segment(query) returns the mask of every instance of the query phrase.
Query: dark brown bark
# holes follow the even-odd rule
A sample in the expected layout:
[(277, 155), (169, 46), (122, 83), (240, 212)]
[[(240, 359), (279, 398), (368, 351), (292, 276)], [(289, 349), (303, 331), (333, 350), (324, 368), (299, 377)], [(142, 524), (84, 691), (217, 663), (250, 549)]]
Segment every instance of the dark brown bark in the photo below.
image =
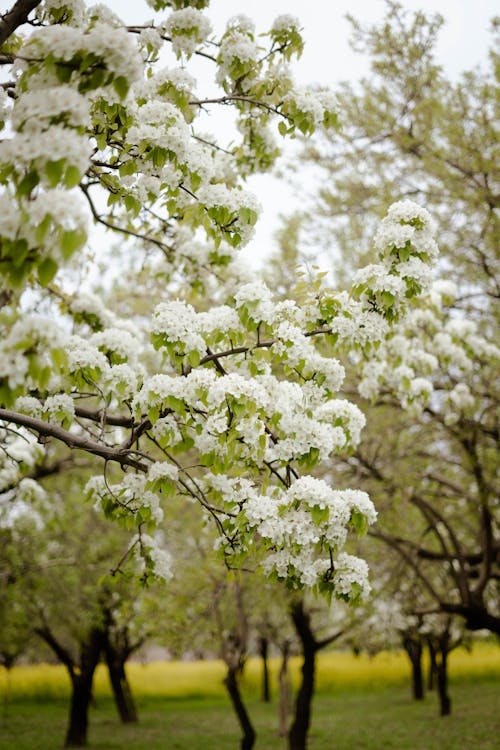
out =
[(41, 0), (18, 0), (10, 10), (1, 15), (0, 26), (0, 48), (13, 32), (15, 32), (17, 28), (26, 22), (30, 13), (41, 3)]
[(427, 684), (428, 690), (430, 691), (434, 690), (435, 684), (435, 679), (437, 674), (436, 651), (431, 637), (428, 641), (428, 649), (430, 662), (429, 663), (428, 681)]
[(407, 634), (403, 639), (403, 646), (409, 657), (412, 670), (412, 695), (415, 700), (424, 700), (424, 686), (422, 664), (422, 657), (423, 647), (422, 642), (419, 636), (415, 636), (411, 634)]
[(69, 717), (64, 747), (82, 747), (87, 745), (88, 727), (88, 712), (92, 695), (92, 686), (93, 674), (88, 674), (76, 676), (72, 679), (72, 692), (71, 696)]
[(461, 636), (454, 642), (451, 638), (451, 618), (449, 618), (441, 632), (435, 633), (429, 637), (433, 647), (435, 655), (435, 666), (439, 701), (440, 715), (447, 716), (451, 714), (452, 704), (448, 689), (448, 656), (451, 651), (459, 645), (461, 641)]
[(87, 745), (88, 717), (88, 712), (92, 696), (92, 686), (94, 674), (99, 661), (104, 642), (104, 633), (95, 627), (90, 633), (87, 642), (80, 645), (80, 669), (71, 671), (72, 691), (69, 720), (64, 747), (81, 747)]
[(315, 686), (316, 655), (318, 651), (332, 643), (342, 635), (344, 631), (339, 631), (321, 640), (316, 640), (311, 626), (310, 617), (304, 606), (304, 601), (301, 599), (294, 602), (291, 607), (291, 617), (302, 647), (303, 662), (301, 671), (302, 677), (296, 699), (294, 718), (288, 736), (289, 750), (306, 750), (308, 734), (311, 720), (311, 709)]
[(451, 714), (451, 699), (448, 692), (448, 677), (447, 662), (448, 652), (444, 650), (437, 655), (437, 682), (441, 716), (447, 716)]
[(9, 410), (0, 408), (0, 419), (25, 427), (44, 437), (52, 437), (65, 444), (72, 449), (80, 449), (86, 452), (103, 458), (107, 461), (116, 462), (123, 466), (131, 466), (139, 471), (146, 472), (148, 467), (147, 463), (139, 461), (121, 447), (112, 447), (83, 435), (79, 435), (64, 429), (58, 425), (43, 422), (43, 420)]
[(259, 650), (262, 661), (262, 701), (268, 703), (271, 701), (270, 687), (268, 658), (269, 642), (267, 636), (261, 636), (259, 639)]
[(74, 660), (68, 650), (61, 645), (47, 625), (35, 630), (46, 642), (67, 669), (70, 677), (72, 690), (68, 722), (64, 747), (82, 747), (87, 745), (88, 723), (88, 712), (92, 696), (92, 686), (94, 674), (104, 645), (104, 634), (102, 630), (93, 627), (86, 640), (80, 643), (79, 663)]
[(279, 687), (279, 723), (278, 732), (280, 737), (285, 737), (287, 733), (287, 727), (288, 715), (290, 707), (291, 687), (288, 669), (288, 665), (290, 654), (290, 642), (286, 640), (282, 645), (281, 649), (282, 655), (282, 659), (278, 677)]
[(238, 669), (228, 665), (228, 670), (224, 682), (227, 689), (241, 728), (243, 733), (240, 746), (241, 750), (252, 750), (256, 738), (256, 734), (245, 706), (239, 689), (238, 678)]
[(134, 642), (130, 641), (128, 625), (118, 626), (114, 621), (112, 611), (104, 605), (103, 611), (105, 626), (105, 635), (103, 649), (114, 699), (122, 723), (136, 723), (138, 719), (136, 707), (126, 673), (125, 665), (131, 654), (139, 648), (145, 640), (141, 637)]
[(297, 694), (294, 719), (289, 732), (289, 750), (307, 750), (307, 739), (311, 718), (311, 706), (314, 693), (314, 686), (316, 659), (316, 643), (311, 630), (309, 614), (304, 611), (302, 602), (296, 606), (292, 610), (292, 617), (298, 634), (301, 640), (303, 657), (303, 662), (301, 670), (302, 676), (301, 683)]
[(138, 719), (137, 711), (125, 669), (125, 664), (128, 657), (118, 650), (114, 648), (107, 637), (104, 652), (110, 681), (116, 706), (122, 723), (136, 723)]
[(454, 614), (462, 616), (465, 620), (465, 625), (468, 630), (475, 631), (485, 629), (489, 630), (500, 637), (500, 617), (490, 614), (487, 610), (485, 604), (473, 602), (472, 604), (468, 603), (464, 605), (459, 605), (447, 603), (440, 603), (442, 612), (449, 614)]

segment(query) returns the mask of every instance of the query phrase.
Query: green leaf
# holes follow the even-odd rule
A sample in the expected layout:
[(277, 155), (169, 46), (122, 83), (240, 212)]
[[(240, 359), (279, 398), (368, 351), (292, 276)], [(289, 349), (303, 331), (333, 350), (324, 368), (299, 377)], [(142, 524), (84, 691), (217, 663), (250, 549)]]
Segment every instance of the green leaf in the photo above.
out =
[(366, 518), (363, 514), (358, 511), (354, 509), (351, 515), (351, 522), (357, 534), (361, 537), (365, 535), (368, 529), (368, 522)]
[(191, 351), (188, 356), (187, 359), (188, 359), (188, 363), (194, 368), (198, 366), (200, 362), (200, 355), (198, 351)]
[(37, 270), (37, 274), (39, 282), (42, 287), (46, 287), (54, 277), (57, 272), (58, 268), (57, 264), (52, 258), (48, 257), (43, 260), (38, 266)]
[(286, 122), (282, 120), (281, 120), (278, 125), (278, 130), (281, 135), (284, 136), (288, 133), (288, 126)]
[(67, 63), (56, 63), (55, 68), (57, 78), (60, 83), (68, 83), (70, 79), (73, 72), (73, 68)]
[(386, 291), (383, 291), (381, 295), (384, 306), (388, 307), (392, 307), (394, 303), (395, 299), (394, 295), (390, 292)]
[(48, 161), (45, 166), (45, 169), (50, 187), (55, 187), (60, 181), (62, 177), (66, 160), (64, 158), (54, 161)]
[(40, 180), (37, 170), (30, 170), (23, 178), (19, 184), (17, 190), (17, 194), (20, 196), (28, 196), (31, 192), (38, 184)]
[(123, 76), (119, 76), (114, 78), (113, 83), (113, 87), (120, 98), (124, 100), (127, 95), (129, 90), (129, 84), (127, 79)]
[(35, 238), (38, 243), (42, 243), (44, 240), (51, 224), (52, 219), (50, 215), (46, 215), (41, 223), (36, 227), (35, 232)]
[(85, 231), (81, 229), (77, 229), (73, 230), (63, 231), (60, 240), (60, 246), (63, 257), (67, 259), (84, 245), (87, 237)]
[(120, 176), (127, 176), (132, 175), (136, 173), (137, 167), (135, 160), (131, 159), (127, 161), (120, 165), (119, 170)]
[(15, 240), (12, 244), (12, 264), (15, 269), (21, 269), (29, 253), (29, 245), (25, 239)]
[(329, 517), (329, 507), (324, 508), (320, 508), (320, 507), (316, 505), (311, 508), (311, 516), (314, 524), (318, 526), (327, 521)]
[(69, 189), (75, 187), (79, 184), (81, 177), (80, 171), (77, 167), (73, 165), (69, 165), (65, 172), (64, 181), (65, 186)]
[(403, 248), (399, 248), (398, 251), (399, 258), (401, 262), (405, 262), (409, 260), (410, 254), (410, 250), (408, 246), (409, 242)]

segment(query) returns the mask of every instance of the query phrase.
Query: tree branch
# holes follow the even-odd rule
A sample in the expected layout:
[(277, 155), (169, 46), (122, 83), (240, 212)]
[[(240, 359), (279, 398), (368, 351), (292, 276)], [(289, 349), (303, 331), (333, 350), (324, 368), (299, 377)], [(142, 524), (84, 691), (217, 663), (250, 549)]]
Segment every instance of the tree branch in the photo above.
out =
[(59, 660), (65, 665), (72, 678), (75, 671), (75, 663), (69, 652), (63, 647), (55, 637), (49, 627), (45, 623), (43, 626), (34, 628), (34, 632), (43, 639), (56, 655)]
[(148, 468), (147, 464), (134, 459), (129, 455), (129, 451), (121, 448), (114, 448), (90, 439), (84, 436), (75, 434), (66, 430), (59, 426), (29, 416), (5, 409), (0, 408), (0, 420), (23, 426), (42, 436), (55, 438), (73, 449), (79, 449), (100, 457), (108, 461), (116, 462), (123, 466), (129, 466), (145, 473)]
[(18, 27), (26, 23), (29, 15), (41, 2), (41, 0), (17, 0), (11, 10), (1, 15), (0, 26), (0, 48), (4, 43)]

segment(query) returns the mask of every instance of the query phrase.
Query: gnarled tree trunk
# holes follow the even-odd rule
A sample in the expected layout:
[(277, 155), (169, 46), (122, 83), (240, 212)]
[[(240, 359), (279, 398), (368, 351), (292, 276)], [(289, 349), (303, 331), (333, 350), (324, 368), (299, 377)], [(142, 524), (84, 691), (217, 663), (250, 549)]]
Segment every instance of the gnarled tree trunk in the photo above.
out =
[(87, 744), (88, 724), (88, 713), (92, 695), (92, 688), (93, 672), (92, 675), (88, 674), (80, 675), (73, 675), (71, 679), (72, 688), (69, 717), (65, 740), (64, 747), (82, 747)]
[(432, 638), (428, 638), (428, 648), (430, 663), (429, 661), (429, 666), (427, 686), (429, 691), (434, 690), (435, 684), (435, 679), (437, 674), (436, 651)]
[(406, 634), (403, 639), (403, 646), (409, 657), (411, 663), (412, 673), (412, 692), (414, 700), (424, 700), (424, 686), (422, 664), (422, 655), (423, 649), (421, 637), (418, 635)]
[(37, 634), (42, 637), (67, 669), (70, 677), (72, 690), (67, 728), (64, 747), (82, 747), (87, 744), (88, 724), (88, 713), (92, 695), (92, 687), (94, 674), (104, 645), (104, 632), (98, 628), (91, 628), (85, 640), (80, 641), (80, 650), (78, 663), (56, 638), (48, 626), (44, 626), (36, 629)]
[(316, 640), (311, 626), (310, 617), (304, 606), (304, 601), (300, 599), (291, 605), (291, 616), (302, 646), (303, 662), (301, 671), (302, 677), (296, 699), (294, 719), (288, 735), (289, 745), (289, 750), (307, 750), (307, 740), (311, 718), (311, 709), (315, 686), (316, 655), (318, 651), (334, 641), (342, 635), (342, 630), (320, 641)]
[(451, 699), (448, 692), (448, 677), (447, 662), (448, 652), (445, 650), (440, 650), (437, 655), (437, 682), (441, 716), (446, 716), (451, 714)]
[(304, 608), (303, 601), (301, 600), (292, 606), (291, 614), (296, 630), (301, 642), (303, 658), (301, 683), (296, 697), (295, 714), (289, 733), (289, 750), (306, 750), (307, 736), (310, 725), (312, 699), (314, 694), (315, 667), (316, 661), (316, 643), (310, 625), (310, 617)]
[(111, 629), (111, 623), (108, 624), (104, 646), (104, 652), (114, 699), (122, 723), (136, 723), (138, 719), (136, 707), (126, 673), (125, 666), (126, 662), (135, 647), (130, 646), (126, 630), (122, 630), (114, 632)]
[(259, 650), (262, 661), (262, 667), (263, 671), (262, 676), (262, 701), (268, 703), (270, 702), (271, 698), (270, 691), (269, 668), (268, 659), (269, 641), (266, 636), (261, 636), (259, 639)]
[(125, 661), (121, 659), (119, 654), (106, 647), (105, 656), (111, 685), (117, 709), (122, 723), (136, 723), (138, 719), (137, 711), (125, 670)]
[(290, 708), (291, 691), (291, 687), (288, 669), (288, 665), (290, 653), (290, 643), (287, 639), (282, 645), (281, 649), (282, 655), (282, 659), (278, 677), (279, 687), (279, 717), (278, 732), (280, 737), (285, 737), (287, 733), (287, 728), (288, 716)]
[(238, 668), (228, 665), (228, 670), (224, 682), (226, 687), (243, 733), (240, 746), (242, 750), (252, 750), (256, 738), (256, 734), (245, 706), (243, 702), (239, 688), (238, 679)]

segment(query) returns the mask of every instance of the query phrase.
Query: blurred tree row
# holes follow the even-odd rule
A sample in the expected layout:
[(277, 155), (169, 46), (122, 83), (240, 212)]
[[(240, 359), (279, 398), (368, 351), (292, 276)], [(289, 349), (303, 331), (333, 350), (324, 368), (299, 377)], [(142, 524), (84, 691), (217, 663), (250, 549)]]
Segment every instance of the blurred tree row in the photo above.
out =
[[(374, 225), (390, 202), (407, 196), (427, 206), (437, 221), (441, 255), (438, 273), (447, 283), (444, 305), (421, 315), (401, 343), (408, 349), (439, 357), (439, 374), (425, 373), (434, 390), (424, 409), (401, 408), (390, 391), (377, 396), (368, 408), (363, 401), (367, 422), (360, 448), (349, 458), (332, 466), (331, 477), (335, 483), (349, 481), (368, 490), (380, 515), (371, 537), (384, 543), (380, 551), (365, 552), (377, 579), (384, 580), (383, 571), (400, 571), (388, 577), (400, 592), (402, 574), (408, 582), (407, 610), (423, 618), (426, 614), (459, 615), (468, 629), (500, 632), (499, 576), (500, 562), (498, 459), (499, 416), (498, 403), (498, 355), (492, 346), (478, 353), (472, 346), (481, 331), (494, 338), (498, 328), (499, 268), (498, 262), (500, 189), (498, 165), (498, 23), (492, 23), (493, 39), (488, 68), (468, 71), (457, 81), (449, 80), (435, 61), (435, 48), (443, 18), (405, 11), (401, 3), (388, 1), (384, 23), (368, 27), (351, 17), (354, 48), (370, 56), (371, 75), (355, 85), (343, 84), (338, 94), (345, 121), (340, 133), (322, 135), (303, 147), (299, 161), (292, 164), (292, 172), (306, 170), (314, 186), (307, 209), (287, 219), (280, 233), (281, 262), (274, 265), (274, 282), (286, 294), (293, 293), (292, 275), (280, 272), (284, 264), (324, 262), (325, 255), (330, 258), (332, 272), (341, 283), (349, 284), (361, 257), (369, 263), (375, 255), (370, 243)], [(467, 337), (470, 347), (465, 358), (457, 357), (456, 345)], [(434, 325), (433, 315), (445, 324), (439, 331)], [(355, 399), (355, 390), (345, 394)], [(359, 361), (352, 368), (359, 373)]]

